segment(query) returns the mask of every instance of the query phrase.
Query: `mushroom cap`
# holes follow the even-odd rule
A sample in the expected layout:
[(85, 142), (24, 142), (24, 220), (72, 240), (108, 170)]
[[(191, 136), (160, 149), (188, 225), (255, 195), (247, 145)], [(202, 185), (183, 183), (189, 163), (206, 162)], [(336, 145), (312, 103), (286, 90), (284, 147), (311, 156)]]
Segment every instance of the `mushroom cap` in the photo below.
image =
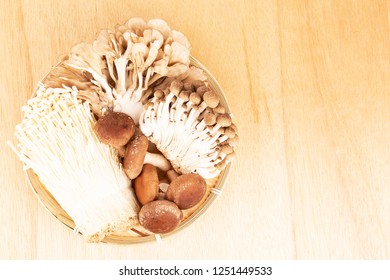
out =
[(210, 112), (209, 112), (207, 113), (206, 113), (204, 117), (204, 122), (205, 120), (206, 125), (211, 126), (215, 124), (216, 122), (216, 118), (215, 114), (214, 114)]
[(135, 180), (135, 191), (138, 201), (143, 205), (156, 199), (158, 195), (159, 191), (159, 182), (158, 175), (156, 167), (150, 164), (145, 164), (140, 175)]
[(222, 127), (227, 127), (231, 125), (232, 123), (232, 122), (231, 118), (229, 114), (225, 113), (225, 114), (218, 115), (217, 119), (217, 123)]
[(135, 130), (135, 125), (133, 119), (129, 116), (123, 113), (115, 112), (110, 112), (102, 117), (96, 122), (95, 127), (95, 132), (97, 136), (101, 142), (118, 148), (127, 144), (128, 142), (134, 134)]
[(183, 89), (183, 84), (182, 82), (178, 80), (174, 80), (171, 84), (170, 87), (170, 91), (176, 95), (179, 95), (180, 91)]
[(201, 201), (206, 192), (206, 183), (203, 177), (197, 174), (190, 173), (179, 176), (173, 180), (168, 188), (167, 193), (167, 199), (172, 201), (176, 203), (180, 209), (188, 209), (194, 206)]
[(183, 216), (181, 211), (176, 204), (170, 201), (164, 200), (155, 200), (144, 205), (141, 209), (138, 216), (140, 224), (146, 229), (154, 233), (159, 234), (166, 233), (171, 231), (175, 229), (179, 224)]
[(135, 136), (131, 140), (127, 145), (123, 161), (123, 167), (126, 174), (130, 179), (134, 179), (141, 173), (145, 157), (148, 147), (148, 140), (146, 136), (140, 134)]
[(219, 98), (217, 94), (210, 90), (209, 90), (205, 92), (203, 96), (204, 100), (210, 108), (216, 108), (218, 106), (219, 102)]
[(225, 108), (222, 103), (219, 103), (214, 109), (213, 107), (213, 112), (217, 114), (224, 114), (226, 112)]

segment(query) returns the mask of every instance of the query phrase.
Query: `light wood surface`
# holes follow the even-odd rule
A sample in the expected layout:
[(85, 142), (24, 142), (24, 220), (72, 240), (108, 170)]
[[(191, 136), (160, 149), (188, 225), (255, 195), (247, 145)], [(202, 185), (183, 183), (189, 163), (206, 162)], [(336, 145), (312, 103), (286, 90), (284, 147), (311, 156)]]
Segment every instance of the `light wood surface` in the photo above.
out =
[[(1, 1), (0, 5), (0, 55), (1, 133), (0, 258), (5, 259), (384, 259), (390, 259), (390, 48), (389, 1), (324, 1), (114, 1)], [(91, 41), (99, 29), (112, 27), (136, 15), (146, 19), (163, 18), (175, 29), (185, 33), (192, 45), (192, 54), (204, 64), (218, 80), (225, 92), (239, 128), (241, 142), (237, 159), (223, 194), (202, 217), (189, 227), (160, 244), (152, 243), (127, 246), (115, 246), (104, 244), (88, 244), (52, 217), (40, 204), (29, 187), (20, 163), (5, 142), (12, 139), (14, 126), (21, 120), (20, 108), (28, 99), (37, 83), (72, 45), (82, 41)]]

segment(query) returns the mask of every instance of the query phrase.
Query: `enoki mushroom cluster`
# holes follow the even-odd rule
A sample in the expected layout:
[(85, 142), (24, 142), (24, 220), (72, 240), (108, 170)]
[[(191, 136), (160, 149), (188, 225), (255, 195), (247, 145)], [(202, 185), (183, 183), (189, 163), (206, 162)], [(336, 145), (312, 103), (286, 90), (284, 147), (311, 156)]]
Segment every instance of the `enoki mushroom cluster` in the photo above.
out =
[(80, 102), (76, 97), (77, 92), (70, 89), (47, 89), (40, 87), (37, 92), (37, 96), (30, 100), (24, 108), (24, 119), (16, 128), (16, 136), (19, 142), (17, 154), (25, 164), (25, 168), (32, 168), (47, 189), (75, 222), (77, 231), (81, 232), (86, 238), (92, 241), (99, 241), (112, 232), (131, 228), (136, 222), (139, 207), (133, 191), (130, 187), (130, 182), (119, 163), (116, 150), (100, 142), (93, 131), (95, 120), (91, 114), (89, 104)]

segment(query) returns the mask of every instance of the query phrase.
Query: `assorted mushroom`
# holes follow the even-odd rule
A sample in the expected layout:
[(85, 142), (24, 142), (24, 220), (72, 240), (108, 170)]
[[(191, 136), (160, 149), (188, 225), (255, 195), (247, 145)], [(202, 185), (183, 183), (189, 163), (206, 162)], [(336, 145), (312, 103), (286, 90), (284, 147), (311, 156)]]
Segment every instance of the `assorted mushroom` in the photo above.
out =
[[(150, 231), (156, 233), (165, 233), (176, 228), (183, 216), (180, 210), (185, 210), (196, 206), (202, 199), (206, 193), (207, 184), (204, 178), (198, 174), (190, 173), (181, 175), (171, 168), (169, 161), (161, 154), (148, 153), (149, 142), (146, 135), (135, 133), (135, 127), (132, 118), (123, 113), (109, 112), (98, 120), (95, 125), (95, 132), (99, 140), (103, 143), (112, 146), (117, 149), (119, 157), (121, 157), (120, 149), (125, 149), (122, 161), (123, 168), (125, 173), (129, 179), (134, 179), (134, 190), (139, 203), (142, 207), (139, 216), (140, 224)], [(164, 178), (159, 179), (158, 169), (164, 174)]]
[[(90, 105), (91, 112), (97, 118), (94, 131), (101, 142), (116, 149), (121, 167), (130, 180), (141, 208), (138, 216), (140, 224), (147, 230), (156, 234), (170, 232), (179, 225), (183, 217), (183, 211), (197, 206), (207, 194), (207, 180), (217, 177), (234, 156), (238, 140), (237, 129), (218, 94), (209, 86), (204, 71), (190, 64), (190, 45), (186, 37), (181, 33), (171, 29), (165, 21), (159, 19), (145, 20), (138, 18), (132, 18), (124, 24), (116, 26), (114, 30), (102, 30), (92, 44), (82, 43), (73, 47), (61, 63), (55, 67), (42, 83), (43, 88), (68, 88), (77, 93), (77, 97)], [(150, 152), (151, 143), (157, 147), (158, 152)]]

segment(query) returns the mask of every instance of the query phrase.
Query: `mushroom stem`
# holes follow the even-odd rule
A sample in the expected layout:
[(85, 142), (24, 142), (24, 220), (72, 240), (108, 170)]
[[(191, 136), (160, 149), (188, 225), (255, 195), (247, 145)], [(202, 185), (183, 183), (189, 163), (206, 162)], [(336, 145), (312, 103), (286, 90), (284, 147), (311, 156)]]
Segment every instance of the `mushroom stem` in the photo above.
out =
[(163, 155), (159, 154), (151, 153), (147, 152), (145, 156), (144, 163), (145, 164), (151, 164), (155, 166), (163, 171), (167, 171), (171, 169), (171, 165), (169, 162)]
[(167, 176), (170, 182), (171, 182), (180, 175), (173, 169), (171, 171), (170, 169), (167, 173)]

